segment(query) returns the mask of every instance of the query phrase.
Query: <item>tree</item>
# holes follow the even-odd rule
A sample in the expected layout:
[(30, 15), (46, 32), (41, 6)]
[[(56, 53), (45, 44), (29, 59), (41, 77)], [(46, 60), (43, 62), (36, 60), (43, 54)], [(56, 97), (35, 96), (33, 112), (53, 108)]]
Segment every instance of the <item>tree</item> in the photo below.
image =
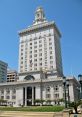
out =
[(82, 100), (77, 100), (79, 101), (70, 102), (70, 105), (69, 103), (70, 107), (73, 107), (75, 111), (76, 114), (78, 114), (77, 107), (78, 109), (78, 106), (82, 104)]
[(44, 101), (45, 103), (45, 100), (37, 99), (35, 101), (35, 105), (36, 103), (39, 104), (43, 104)]
[(0, 106), (5, 105), (7, 105), (7, 100), (0, 99)]

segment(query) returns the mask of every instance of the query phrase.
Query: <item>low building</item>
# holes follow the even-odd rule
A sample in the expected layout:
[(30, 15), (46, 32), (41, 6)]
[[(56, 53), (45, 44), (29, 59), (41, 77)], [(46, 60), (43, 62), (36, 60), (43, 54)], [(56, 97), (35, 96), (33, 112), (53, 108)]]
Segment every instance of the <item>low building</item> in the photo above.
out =
[(2, 82), (6, 82), (7, 76), (7, 68), (8, 64), (0, 60), (0, 84)]
[[(64, 99), (65, 94), (64, 93), (63, 79), (62, 77), (54, 78), (49, 78), (49, 77), (46, 79), (34, 79), (34, 77), (29, 75), (22, 81), (12, 82), (8, 82), (0, 84), (0, 99), (8, 100), (7, 101), (8, 105), (19, 106), (21, 105), (25, 106), (34, 105), (36, 100), (45, 100), (43, 104), (48, 104), (55, 105), (59, 104), (61, 99)], [(73, 77), (70, 77), (69, 80), (69, 100), (72, 101), (78, 100), (78, 89), (80, 86), (79, 82)], [(68, 91), (66, 88), (66, 97), (68, 101)], [(49, 103), (47, 102), (48, 100), (49, 102)]]
[(14, 82), (18, 80), (18, 74), (16, 70), (7, 70), (7, 82)]

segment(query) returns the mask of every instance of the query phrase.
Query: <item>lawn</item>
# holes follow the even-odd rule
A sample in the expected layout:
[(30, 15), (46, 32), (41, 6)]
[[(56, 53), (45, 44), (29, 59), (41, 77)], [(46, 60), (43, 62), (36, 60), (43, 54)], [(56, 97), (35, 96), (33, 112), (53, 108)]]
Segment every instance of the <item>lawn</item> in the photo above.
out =
[(26, 107), (0, 107), (0, 110), (3, 111), (21, 111), (34, 112), (59, 112), (63, 110), (65, 108), (62, 106), (30, 106)]

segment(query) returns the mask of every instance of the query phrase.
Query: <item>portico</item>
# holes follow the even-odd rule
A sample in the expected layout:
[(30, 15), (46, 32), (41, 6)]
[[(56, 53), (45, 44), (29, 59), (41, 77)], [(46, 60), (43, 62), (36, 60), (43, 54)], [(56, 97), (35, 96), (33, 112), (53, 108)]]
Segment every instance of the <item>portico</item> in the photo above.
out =
[(23, 87), (23, 106), (25, 106), (34, 105), (35, 95), (35, 87), (31, 86), (27, 86), (29, 87)]

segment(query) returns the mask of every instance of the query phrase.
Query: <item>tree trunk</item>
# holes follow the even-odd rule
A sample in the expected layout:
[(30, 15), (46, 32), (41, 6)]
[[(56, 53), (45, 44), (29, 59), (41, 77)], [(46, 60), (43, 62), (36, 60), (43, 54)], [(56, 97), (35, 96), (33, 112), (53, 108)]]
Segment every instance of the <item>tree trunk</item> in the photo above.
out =
[(74, 107), (75, 113), (78, 114), (77, 107)]

